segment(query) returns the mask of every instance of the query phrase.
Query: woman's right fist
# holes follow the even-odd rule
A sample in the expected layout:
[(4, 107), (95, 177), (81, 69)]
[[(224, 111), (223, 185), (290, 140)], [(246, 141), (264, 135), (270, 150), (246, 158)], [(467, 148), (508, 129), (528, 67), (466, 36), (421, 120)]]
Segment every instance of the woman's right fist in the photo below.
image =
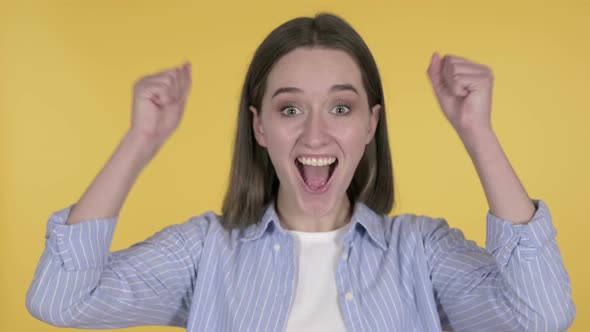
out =
[(181, 66), (143, 77), (135, 82), (133, 90), (133, 100), (132, 121), (130, 131), (134, 134), (139, 135), (150, 144), (158, 147), (162, 145), (178, 126), (183, 114), (191, 85), (191, 64), (188, 62)]

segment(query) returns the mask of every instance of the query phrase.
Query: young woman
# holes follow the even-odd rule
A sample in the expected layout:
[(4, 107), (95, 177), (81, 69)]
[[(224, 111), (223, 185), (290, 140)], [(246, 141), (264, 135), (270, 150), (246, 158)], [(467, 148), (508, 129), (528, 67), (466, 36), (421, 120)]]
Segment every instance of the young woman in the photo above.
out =
[(562, 331), (570, 325), (575, 314), (569, 279), (557, 246), (549, 210), (543, 201), (530, 199), (504, 155), (490, 123), (492, 75), (490, 68), (459, 57), (433, 54), (428, 71), (440, 107), (460, 137), (479, 174), (490, 208), (487, 218), (487, 251), (448, 226), (445, 220), (410, 214), (388, 217), (394, 201), (392, 168), (388, 142), (385, 106), (379, 72), (369, 49), (349, 24), (334, 15), (324, 14), (311, 18), (296, 18), (278, 27), (260, 45), (249, 68), (242, 91), (231, 177), (221, 216), (209, 211), (178, 225), (169, 226), (152, 237), (125, 250), (109, 253), (109, 247), (120, 209), (135, 179), (179, 124), (191, 85), (190, 64), (142, 78), (135, 84), (132, 127), (102, 171), (77, 203), (53, 214), (48, 221), (46, 246), (27, 296), (27, 308), (37, 318), (54, 325), (87, 328), (114, 328), (141, 325), (169, 325), (185, 327), (190, 331), (439, 331), (443, 329), (462, 331)]

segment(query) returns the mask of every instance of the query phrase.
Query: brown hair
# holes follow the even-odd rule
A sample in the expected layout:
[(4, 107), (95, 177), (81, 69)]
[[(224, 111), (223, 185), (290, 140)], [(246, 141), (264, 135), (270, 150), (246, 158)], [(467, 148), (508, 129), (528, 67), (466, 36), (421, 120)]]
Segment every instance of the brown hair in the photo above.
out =
[(385, 106), (380, 76), (374, 58), (360, 35), (344, 19), (332, 14), (321, 13), (313, 17), (299, 17), (286, 22), (271, 32), (257, 49), (247, 72), (241, 95), (230, 180), (222, 208), (223, 224), (225, 229), (242, 228), (258, 222), (267, 204), (276, 198), (279, 182), (273, 166), (266, 150), (256, 142), (252, 127), (253, 115), (249, 109), (250, 104), (260, 111), (267, 77), (273, 66), (282, 56), (297, 48), (317, 46), (345, 51), (354, 58), (360, 68), (364, 87), (367, 92), (369, 107), (378, 104), (382, 105), (378, 123), (373, 140), (367, 145), (347, 191), (347, 195), (351, 202), (361, 201), (377, 213), (388, 214), (394, 205), (393, 174), (387, 130)]

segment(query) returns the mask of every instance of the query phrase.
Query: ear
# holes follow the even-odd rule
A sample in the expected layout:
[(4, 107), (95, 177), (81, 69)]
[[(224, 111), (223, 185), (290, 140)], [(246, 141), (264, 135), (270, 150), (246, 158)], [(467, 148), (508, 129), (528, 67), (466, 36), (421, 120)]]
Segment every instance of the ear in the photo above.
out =
[(376, 104), (371, 108), (370, 115), (369, 124), (367, 132), (366, 144), (370, 143), (374, 136), (379, 119), (381, 110), (382, 110), (382, 106), (380, 104)]
[(259, 145), (263, 147), (266, 147), (266, 140), (264, 134), (264, 130), (262, 126), (262, 123), (257, 110), (254, 106), (249, 106), (249, 110), (253, 113), (253, 121), (252, 126), (255, 137)]

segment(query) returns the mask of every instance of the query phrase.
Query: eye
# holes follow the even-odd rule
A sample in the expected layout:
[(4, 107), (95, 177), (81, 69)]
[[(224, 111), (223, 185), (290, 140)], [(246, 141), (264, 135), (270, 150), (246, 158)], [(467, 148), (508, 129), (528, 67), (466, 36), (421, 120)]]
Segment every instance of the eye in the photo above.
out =
[(280, 108), (280, 112), (284, 115), (287, 116), (292, 116), (297, 115), (302, 113), (303, 112), (296, 107), (297, 106), (289, 105), (285, 105)]
[(334, 113), (340, 115), (345, 115), (351, 111), (350, 107), (352, 107), (348, 104), (338, 104), (332, 109), (331, 113)]

